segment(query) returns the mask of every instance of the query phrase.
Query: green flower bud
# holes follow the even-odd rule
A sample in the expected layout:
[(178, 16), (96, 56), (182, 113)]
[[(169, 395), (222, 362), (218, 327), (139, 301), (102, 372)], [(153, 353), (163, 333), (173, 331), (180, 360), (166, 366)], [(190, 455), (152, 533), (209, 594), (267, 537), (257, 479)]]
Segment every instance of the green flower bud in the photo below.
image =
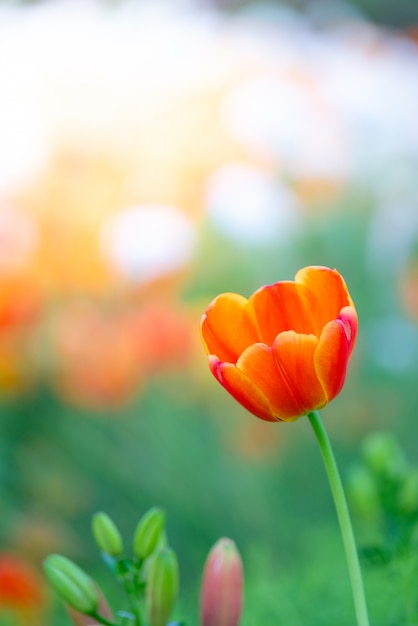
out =
[(50, 555), (44, 562), (44, 569), (47, 577), (51, 585), (62, 599), (71, 607), (83, 614), (93, 615), (97, 610), (99, 599), (96, 587), (92, 579), (80, 568), (70, 560), (60, 555)]
[(152, 559), (149, 566), (146, 590), (146, 612), (149, 626), (166, 626), (178, 595), (179, 578), (177, 558), (174, 552), (171, 548), (165, 547), (158, 552)]
[(93, 516), (92, 525), (93, 534), (96, 542), (101, 551), (106, 554), (115, 557), (120, 555), (123, 550), (123, 543), (121, 535), (111, 518), (105, 512), (98, 512)]
[(402, 486), (399, 493), (399, 505), (402, 511), (408, 513), (412, 513), (418, 511), (418, 468), (414, 468), (408, 473)]
[(406, 460), (402, 451), (393, 435), (389, 432), (380, 432), (369, 435), (363, 443), (363, 455), (369, 467), (376, 473), (393, 480), (397, 480), (405, 474), (406, 468)]
[(348, 476), (346, 486), (348, 499), (358, 515), (365, 520), (370, 521), (376, 521), (380, 514), (380, 508), (379, 493), (376, 482), (372, 474), (366, 467), (360, 466), (354, 466), (351, 470)]
[(135, 555), (142, 560), (148, 558), (156, 548), (163, 534), (165, 518), (164, 512), (160, 509), (156, 508), (152, 508), (143, 515), (138, 524), (134, 533), (133, 546)]

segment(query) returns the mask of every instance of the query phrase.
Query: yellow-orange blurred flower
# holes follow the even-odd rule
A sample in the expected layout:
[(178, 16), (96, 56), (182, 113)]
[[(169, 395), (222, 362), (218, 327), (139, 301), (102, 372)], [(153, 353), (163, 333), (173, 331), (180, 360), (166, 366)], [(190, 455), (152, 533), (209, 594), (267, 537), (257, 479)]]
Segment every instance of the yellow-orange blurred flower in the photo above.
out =
[(42, 311), (42, 304), (39, 292), (30, 275), (15, 273), (8, 274), (0, 272), (0, 390), (8, 392), (20, 391), (33, 383), (37, 377), (34, 353), (35, 340)]
[(209, 357), (210, 369), (215, 377), (235, 399), (256, 416), (267, 421), (289, 421), (322, 407), (334, 398), (341, 390), (345, 380), (347, 364), (356, 340), (357, 330), (357, 314), (343, 278), (337, 271), (324, 267), (305, 267), (297, 273), (294, 281), (283, 281), (259, 289), (248, 299), (233, 293), (222, 294), (211, 303), (202, 319), (201, 330), (204, 345)]
[(27, 325), (33, 323), (39, 314), (41, 309), (41, 300), (39, 292), (33, 283), (32, 277), (14, 274), (0, 274), (0, 330), (6, 329), (13, 327)]
[(15, 617), (17, 625), (28, 625), (34, 626), (39, 623), (38, 619), (45, 607), (45, 591), (43, 583), (37, 572), (26, 562), (21, 558), (14, 554), (10, 553), (2, 553), (0, 556), (0, 615), (3, 610), (11, 611)]

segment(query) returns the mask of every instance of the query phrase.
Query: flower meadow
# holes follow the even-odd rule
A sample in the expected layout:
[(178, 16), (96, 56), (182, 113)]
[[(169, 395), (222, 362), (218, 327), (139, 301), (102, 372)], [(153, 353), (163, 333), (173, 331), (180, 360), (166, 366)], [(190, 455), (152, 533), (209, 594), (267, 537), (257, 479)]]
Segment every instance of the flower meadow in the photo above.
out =
[(328, 626), (412, 626), (418, 624), (418, 428), (416, 419), (418, 356), (418, 245), (417, 162), (418, 51), (413, 3), (392, 17), (382, 3), (379, 16), (355, 4), (239, 2), (53, 1), (0, 2), (0, 230), (0, 626)]

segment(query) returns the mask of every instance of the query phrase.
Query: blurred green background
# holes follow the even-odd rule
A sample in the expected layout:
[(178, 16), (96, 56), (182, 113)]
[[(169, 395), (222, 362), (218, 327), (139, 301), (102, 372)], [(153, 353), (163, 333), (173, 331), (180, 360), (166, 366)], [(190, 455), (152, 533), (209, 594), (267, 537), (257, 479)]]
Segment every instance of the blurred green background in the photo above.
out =
[[(353, 609), (338, 527), (320, 456), (307, 419), (290, 424), (266, 424), (243, 411), (211, 377), (199, 336), (199, 318), (216, 294), (229, 290), (248, 296), (261, 285), (292, 278), (298, 269), (308, 264), (336, 267), (345, 278), (359, 313), (359, 336), (342, 394), (322, 412), (345, 482), (361, 460), (363, 439), (375, 431), (391, 431), (404, 453), (407, 468), (417, 463), (418, 339), (418, 108), (417, 3), (299, 3), (203, 2), (196, 3), (96, 2), (3, 2), (0, 6), (0, 377), (0, 583), (7, 568), (1, 559), (23, 562), (47, 599), (31, 603), (17, 580), (14, 609), (0, 589), (0, 616), (6, 624), (69, 624), (61, 606), (40, 580), (42, 560), (52, 551), (67, 555), (88, 570), (114, 600), (118, 597), (92, 540), (90, 522), (94, 511), (106, 510), (129, 540), (141, 514), (154, 504), (166, 510), (169, 541), (180, 557), (181, 595), (175, 614), (197, 625), (200, 575), (207, 552), (220, 536), (233, 537), (242, 555), (247, 583), (242, 625), (352, 625)], [(372, 623), (387, 626), (418, 624), (414, 527), (418, 510), (414, 504), (407, 517), (386, 497), (384, 531), (375, 539), (380, 522), (356, 516)], [(404, 526), (407, 519), (408, 540), (391, 552)]]

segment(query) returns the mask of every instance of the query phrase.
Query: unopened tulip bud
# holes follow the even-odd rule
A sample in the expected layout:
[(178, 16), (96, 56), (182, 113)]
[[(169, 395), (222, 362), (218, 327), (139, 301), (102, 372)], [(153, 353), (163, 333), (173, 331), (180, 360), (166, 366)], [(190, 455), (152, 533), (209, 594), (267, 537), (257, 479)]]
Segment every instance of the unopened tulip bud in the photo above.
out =
[(152, 559), (149, 567), (148, 574), (146, 592), (146, 610), (149, 626), (166, 626), (178, 595), (179, 578), (177, 558), (173, 550), (169, 547), (165, 547), (158, 552)]
[(93, 581), (85, 572), (69, 559), (59, 555), (50, 555), (44, 562), (44, 570), (51, 585), (62, 599), (71, 607), (83, 614), (91, 615), (95, 613), (97, 609), (99, 600), (97, 589)]
[(379, 432), (368, 436), (363, 444), (363, 455), (367, 463), (372, 470), (386, 478), (397, 479), (404, 475), (406, 468), (406, 460), (402, 451), (393, 435), (389, 432)]
[(123, 550), (123, 543), (121, 535), (115, 524), (107, 514), (103, 512), (98, 512), (93, 516), (92, 525), (93, 535), (98, 546), (103, 553), (114, 557), (119, 556)]
[(165, 516), (162, 510), (154, 507), (149, 510), (143, 515), (138, 524), (134, 533), (133, 547), (135, 555), (142, 560), (148, 558), (156, 548), (162, 535), (164, 528)]
[(243, 568), (241, 558), (234, 542), (227, 538), (221, 538), (214, 546), (209, 553), (205, 563), (202, 582), (200, 604), (200, 610), (201, 626), (237, 626), (240, 618), (243, 600)]

